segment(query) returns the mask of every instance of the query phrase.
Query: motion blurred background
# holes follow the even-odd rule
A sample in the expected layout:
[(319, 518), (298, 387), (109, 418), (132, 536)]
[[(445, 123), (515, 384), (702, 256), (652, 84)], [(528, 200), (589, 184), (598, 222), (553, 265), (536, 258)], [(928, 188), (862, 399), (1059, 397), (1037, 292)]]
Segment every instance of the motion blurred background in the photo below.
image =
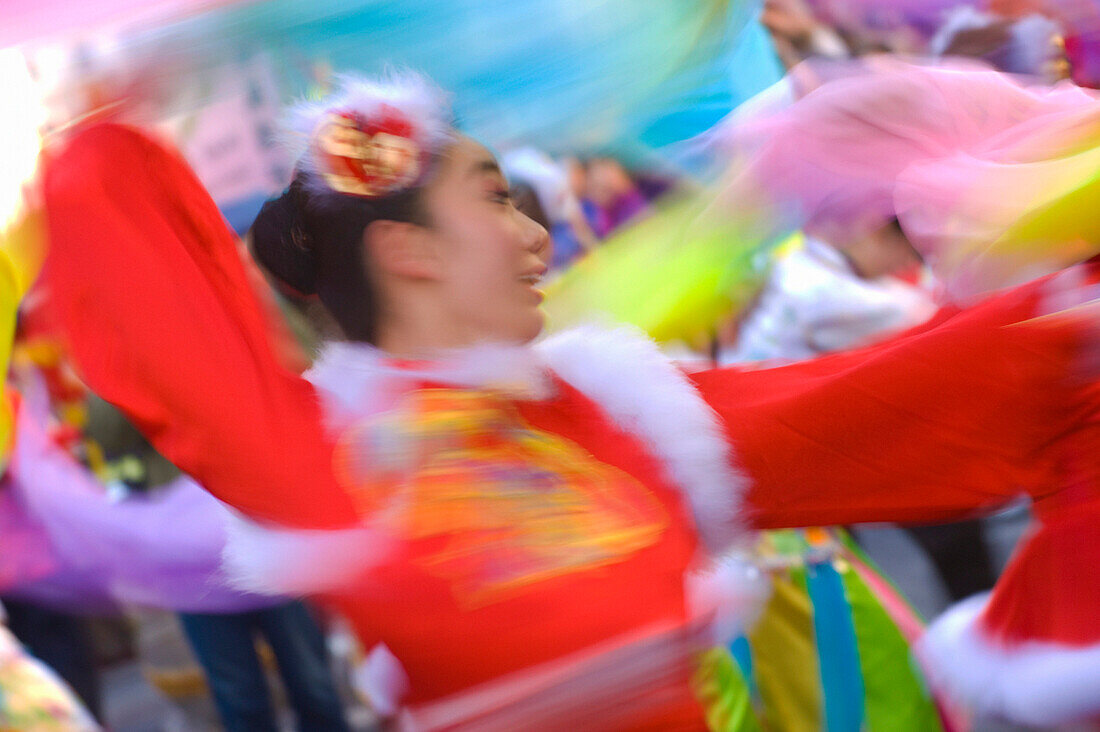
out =
[[(895, 55), (910, 58), (962, 57), (1048, 85), (1066, 77), (1082, 87), (1100, 86), (1100, 2), (1092, 0), (509, 0), (6, 0), (0, 7), (0, 87), (6, 94), (0, 121), (0, 221), (13, 218), (43, 142), (90, 115), (153, 125), (184, 153), (234, 230), (243, 237), (262, 203), (289, 183), (297, 141), (280, 131), (282, 110), (294, 99), (322, 97), (344, 72), (422, 71), (451, 93), (459, 127), (496, 150), (508, 173), (555, 236), (559, 272), (611, 239), (660, 240), (660, 231), (639, 228), (673, 196), (713, 183), (717, 175), (698, 137), (722, 122), (775, 103), (766, 92), (802, 61)], [(103, 675), (103, 717), (114, 730), (198, 729), (216, 725), (197, 670), (169, 613), (129, 610), (125, 618), (92, 623), (94, 653)], [(944, 608), (949, 596), (925, 555), (909, 537), (891, 528), (865, 531), (864, 545), (927, 617)], [(1027, 516), (1023, 507), (993, 521), (986, 536), (998, 567), (1002, 565)], [(738, 263), (739, 283), (763, 277), (767, 263)], [(337, 660), (349, 652), (347, 635), (334, 626), (328, 635)], [(705, 358), (708, 347), (686, 337), (684, 358)], [(747, 283), (725, 306), (750, 302), (755, 292)], [(370, 712), (358, 706), (352, 721), (363, 729), (372, 725)], [(630, 290), (628, 308), (637, 308), (638, 293)], [(779, 240), (751, 250), (769, 253)], [(573, 280), (586, 277), (583, 262)]]

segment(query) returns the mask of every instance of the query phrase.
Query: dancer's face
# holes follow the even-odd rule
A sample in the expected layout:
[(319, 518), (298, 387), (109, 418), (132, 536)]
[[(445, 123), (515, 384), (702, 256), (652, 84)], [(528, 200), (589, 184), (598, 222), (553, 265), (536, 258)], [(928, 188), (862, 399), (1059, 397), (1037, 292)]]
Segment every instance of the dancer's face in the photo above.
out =
[(843, 250), (858, 273), (864, 278), (873, 279), (902, 272), (920, 264), (921, 258), (901, 229), (895, 225), (887, 225), (858, 238)]
[(537, 288), (550, 256), (550, 240), (546, 230), (515, 208), (509, 194), (509, 187), (494, 157), (485, 147), (467, 138), (461, 138), (445, 152), (436, 176), (424, 191), (424, 204), (430, 223), (426, 234), (437, 263), (435, 288), (458, 326), (477, 340), (524, 342), (531, 340), (540, 332), (544, 319), (539, 307), (543, 297)]

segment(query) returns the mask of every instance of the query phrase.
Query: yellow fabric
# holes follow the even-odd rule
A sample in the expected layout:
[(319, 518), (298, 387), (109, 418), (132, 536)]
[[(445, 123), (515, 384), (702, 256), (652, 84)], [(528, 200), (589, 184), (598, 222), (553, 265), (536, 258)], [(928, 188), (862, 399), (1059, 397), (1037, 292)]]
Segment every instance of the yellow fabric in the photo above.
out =
[(818, 732), (822, 722), (821, 688), (812, 621), (812, 607), (801, 578), (795, 572), (788, 576), (776, 575), (772, 595), (758, 623), (749, 634), (750, 643), (755, 649), (767, 648), (769, 652), (753, 654), (753, 669), (764, 704), (766, 728), (788, 732)]
[[(39, 209), (28, 211), (5, 231), (0, 234), (0, 369), (6, 374), (11, 357), (18, 305), (40, 270), (45, 255), (45, 224), (44, 213)], [(3, 455), (2, 462), (5, 466), (11, 444), (14, 420), (11, 403), (4, 398), (0, 403), (0, 449)]]
[(547, 287), (544, 308), (549, 332), (560, 331), (595, 318), (637, 326), (659, 342), (679, 341), (690, 344), (708, 343), (716, 326), (751, 301), (761, 283), (771, 241), (762, 236), (748, 217), (727, 216), (719, 207), (711, 205), (712, 194), (703, 191), (669, 196), (654, 208), (654, 212), (614, 234), (610, 240), (578, 262)]

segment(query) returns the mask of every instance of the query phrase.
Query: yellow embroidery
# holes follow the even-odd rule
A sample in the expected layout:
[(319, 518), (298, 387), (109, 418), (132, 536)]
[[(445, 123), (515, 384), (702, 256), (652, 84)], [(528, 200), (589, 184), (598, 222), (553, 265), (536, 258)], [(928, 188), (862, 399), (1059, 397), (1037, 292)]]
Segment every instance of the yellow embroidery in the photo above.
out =
[(465, 390), (431, 389), (412, 392), (396, 410), (352, 427), (341, 438), (336, 455), (336, 468), (362, 509), (378, 516), (394, 531), (410, 540), (429, 542), (417, 561), (432, 573), (448, 579), (458, 600), (467, 607), (489, 604), (540, 581), (621, 561), (655, 542), (668, 525), (669, 517), (655, 497), (633, 477), (595, 459), (572, 441), (527, 425), (510, 403), (492, 394)]

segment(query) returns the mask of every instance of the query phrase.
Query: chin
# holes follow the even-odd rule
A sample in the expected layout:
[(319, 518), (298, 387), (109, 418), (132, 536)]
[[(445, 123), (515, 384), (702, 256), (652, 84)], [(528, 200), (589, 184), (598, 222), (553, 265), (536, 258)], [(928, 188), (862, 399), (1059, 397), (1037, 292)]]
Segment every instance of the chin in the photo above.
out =
[(523, 343), (528, 343), (536, 339), (542, 331), (545, 325), (546, 317), (540, 308), (534, 312), (527, 320), (522, 328), (518, 329), (519, 340)]
[(519, 313), (514, 313), (504, 322), (498, 320), (488, 329), (482, 332), (481, 341), (505, 344), (522, 345), (527, 344), (536, 339), (543, 330), (546, 318), (541, 309), (529, 309)]

